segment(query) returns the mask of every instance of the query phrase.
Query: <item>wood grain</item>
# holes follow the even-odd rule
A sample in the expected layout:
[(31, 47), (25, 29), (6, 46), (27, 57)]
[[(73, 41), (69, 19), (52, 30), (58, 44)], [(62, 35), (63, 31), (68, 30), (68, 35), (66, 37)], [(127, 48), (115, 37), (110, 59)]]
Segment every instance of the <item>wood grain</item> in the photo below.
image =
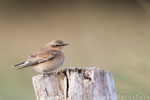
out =
[(33, 83), (37, 100), (117, 100), (117, 97), (115, 89), (114, 81), (112, 75), (108, 72), (110, 71), (103, 70), (99, 68), (95, 67), (93, 67), (91, 68), (82, 69), (78, 68), (67, 68), (57, 72), (54, 72), (47, 76), (39, 75), (33, 77)]

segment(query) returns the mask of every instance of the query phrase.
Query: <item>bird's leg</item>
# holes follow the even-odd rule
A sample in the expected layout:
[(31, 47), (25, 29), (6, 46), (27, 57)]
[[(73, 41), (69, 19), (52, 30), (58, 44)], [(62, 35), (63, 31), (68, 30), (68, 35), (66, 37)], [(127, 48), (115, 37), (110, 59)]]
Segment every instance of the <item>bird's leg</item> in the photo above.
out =
[(49, 73), (43, 73), (43, 77), (49, 76), (51, 74)]
[(43, 73), (43, 77), (46, 77), (47, 75), (47, 73)]
[(44, 72), (42, 75), (44, 78), (46, 76)]

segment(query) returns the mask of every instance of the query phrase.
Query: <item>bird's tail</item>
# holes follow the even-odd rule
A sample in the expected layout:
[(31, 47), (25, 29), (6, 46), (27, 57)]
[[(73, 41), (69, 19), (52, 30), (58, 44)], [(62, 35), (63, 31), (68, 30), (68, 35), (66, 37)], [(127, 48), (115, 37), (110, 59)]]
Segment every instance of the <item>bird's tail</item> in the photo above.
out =
[(24, 62), (14, 65), (14, 67), (20, 66), (21, 65), (25, 63), (26, 62)]
[(18, 64), (12, 66), (12, 68), (16, 67), (20, 67), (17, 69), (20, 69), (24, 68), (24, 63), (26, 62), (22, 62)]
[(12, 68), (17, 67), (18, 69), (17, 70), (24, 68), (29, 67), (26, 62), (22, 62), (22, 63), (17, 64), (11, 67), (14, 67)]

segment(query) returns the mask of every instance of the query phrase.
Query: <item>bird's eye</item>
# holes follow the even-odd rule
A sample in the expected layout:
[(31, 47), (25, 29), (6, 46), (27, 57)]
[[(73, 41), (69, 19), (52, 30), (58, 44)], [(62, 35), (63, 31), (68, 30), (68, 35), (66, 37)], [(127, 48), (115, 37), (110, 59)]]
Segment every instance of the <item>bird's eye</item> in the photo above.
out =
[(55, 45), (58, 46), (60, 45)]

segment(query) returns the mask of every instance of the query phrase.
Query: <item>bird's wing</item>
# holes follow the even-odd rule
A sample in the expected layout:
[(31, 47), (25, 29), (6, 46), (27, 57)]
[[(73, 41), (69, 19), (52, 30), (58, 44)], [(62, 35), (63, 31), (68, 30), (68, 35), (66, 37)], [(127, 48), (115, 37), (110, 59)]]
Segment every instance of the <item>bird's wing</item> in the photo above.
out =
[(60, 51), (56, 50), (39, 50), (38, 52), (31, 55), (27, 60), (22, 67), (18, 68), (20, 69), (31, 66), (45, 62), (49, 60), (55, 59), (60, 53)]

